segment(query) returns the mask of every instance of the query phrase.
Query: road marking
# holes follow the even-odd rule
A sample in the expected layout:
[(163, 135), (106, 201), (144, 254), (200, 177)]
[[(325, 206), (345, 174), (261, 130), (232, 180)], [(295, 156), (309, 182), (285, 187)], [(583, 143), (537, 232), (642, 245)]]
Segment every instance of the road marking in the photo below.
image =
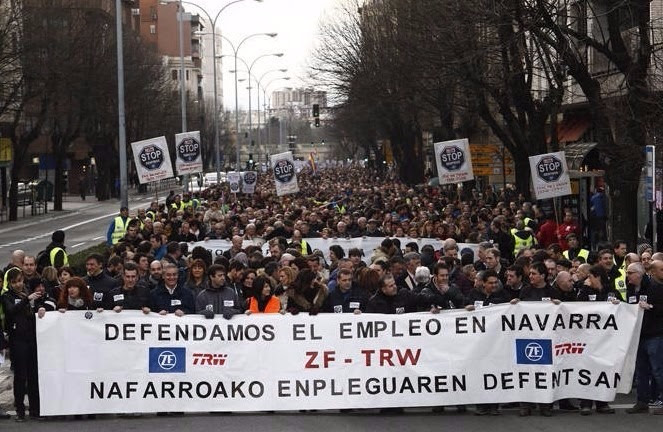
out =
[(80, 242), (82, 243), (78, 243), (72, 246), (69, 247), (72, 249), (78, 247), (82, 245), (86, 244), (86, 242)]
[(92, 239), (94, 241), (106, 238), (106, 236), (99, 236)]
[[(111, 217), (117, 215), (117, 212), (113, 212), (105, 215), (67, 226), (59, 229), (65, 231), (93, 222)], [(21, 240), (8, 243), (0, 245), (0, 249), (10, 246), (21, 244), (40, 239), (51, 236), (53, 232), (48, 232), (43, 234), (35, 236)]]

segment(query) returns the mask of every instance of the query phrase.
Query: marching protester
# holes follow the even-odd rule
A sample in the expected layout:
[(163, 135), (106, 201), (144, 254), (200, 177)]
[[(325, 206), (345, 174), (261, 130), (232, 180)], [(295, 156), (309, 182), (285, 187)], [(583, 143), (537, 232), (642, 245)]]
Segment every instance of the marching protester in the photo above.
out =
[[(659, 381), (663, 360), (656, 352), (660, 337), (658, 290), (663, 282), (662, 262), (644, 248), (637, 256), (643, 264), (628, 255), (624, 241), (599, 251), (584, 249), (589, 243), (570, 212), (559, 209), (566, 219), (558, 226), (552, 211), (524, 201), (511, 187), (500, 191), (489, 188), (484, 196), (424, 185), (412, 188), (395, 179), (383, 179), (368, 171), (338, 168), (302, 180), (299, 196), (277, 197), (268, 181), (259, 177), (254, 195), (231, 194), (227, 185), (217, 185), (181, 200), (178, 196), (168, 206), (153, 204), (135, 220), (125, 207), (109, 226), (107, 253), (87, 255), (85, 280), (77, 277), (75, 270), (63, 264), (57, 271), (59, 286), (45, 290), (58, 297), (59, 311), (109, 309), (116, 311), (139, 310), (146, 314), (201, 315), (209, 319), (228, 319), (228, 327), (247, 318), (235, 315), (263, 313), (344, 313), (399, 314), (410, 313), (475, 314), (471, 311), (507, 303), (537, 301), (570, 302), (626, 301), (645, 309), (637, 366), (637, 403), (628, 412), (646, 412), (647, 403), (660, 399), (660, 392), (651, 393), (652, 382), (663, 388)], [(24, 311), (39, 314), (40, 305), (39, 286), (21, 280), (41, 280), (33, 259), (17, 253), (4, 277), (10, 279), (3, 299), (7, 325), (16, 298), (23, 302)], [(598, 413), (615, 412), (607, 402), (593, 402), (589, 389), (580, 414), (589, 415), (594, 404)], [(499, 404), (478, 404), (476, 415), (499, 415)], [(530, 415), (535, 405), (526, 400), (518, 406), (520, 415)], [(117, 280), (105, 273), (104, 263), (114, 263), (119, 272)], [(537, 404), (542, 416), (552, 415), (552, 404)], [(7, 326), (10, 348), (22, 340)], [(578, 411), (568, 400), (560, 401), (561, 410)], [(30, 370), (26, 378), (30, 395)], [(20, 315), (29, 324), (30, 316)]]
[(36, 419), (40, 417), (40, 409), (37, 356), (37, 349), (35, 313), (43, 313), (47, 310), (55, 311), (55, 301), (49, 297), (39, 279), (31, 279), (27, 287), (24, 282), (24, 274), (17, 268), (12, 268), (7, 271), (7, 278), (9, 285), (9, 290), (2, 295), (2, 304), (5, 316), (9, 339), (9, 347), (14, 374), (13, 386), (14, 396), (14, 402), (17, 414), (17, 421), (24, 421), (26, 410), (24, 399), (27, 393), (30, 410), (30, 417)]

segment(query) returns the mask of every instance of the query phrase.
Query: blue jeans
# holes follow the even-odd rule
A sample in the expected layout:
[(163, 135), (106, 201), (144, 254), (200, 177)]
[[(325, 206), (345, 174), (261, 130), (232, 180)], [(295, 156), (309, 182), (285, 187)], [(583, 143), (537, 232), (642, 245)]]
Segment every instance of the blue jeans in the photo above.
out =
[[(648, 402), (651, 398), (660, 399), (660, 393), (663, 388), (663, 336), (644, 338), (640, 340), (636, 362), (636, 370), (637, 398), (639, 402)], [(655, 381), (659, 394), (655, 395), (651, 395), (650, 388), (650, 381)]]

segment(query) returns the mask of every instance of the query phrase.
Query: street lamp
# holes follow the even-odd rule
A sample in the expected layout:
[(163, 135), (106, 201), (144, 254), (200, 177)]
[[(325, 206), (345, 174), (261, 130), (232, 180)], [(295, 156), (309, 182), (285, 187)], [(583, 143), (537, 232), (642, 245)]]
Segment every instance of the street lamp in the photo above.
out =
[[(212, 26), (212, 46), (213, 68), (213, 73), (214, 117), (214, 134), (215, 156), (215, 165), (217, 176), (217, 182), (220, 182), (220, 143), (218, 123), (219, 118), (218, 111), (218, 94), (217, 71), (216, 62), (217, 58), (216, 53), (216, 24), (222, 12), (231, 5), (241, 2), (246, 0), (235, 0), (228, 3), (219, 10), (213, 20), (210, 14), (203, 8), (197, 4), (192, 2), (179, 0), (163, 0), (162, 3), (171, 3), (177, 1), (194, 6), (201, 10), (207, 17)], [(183, 60), (182, 51), (180, 51), (182, 64), (183, 66)], [(261, 2), (264, 0), (253, 0), (257, 2)], [(181, 19), (180, 21), (180, 34), (181, 32)], [(185, 125), (185, 120), (183, 120), (183, 125)]]
[[(289, 80), (292, 78), (288, 76), (284, 76), (280, 77), (276, 77), (269, 81), (263, 87), (263, 103), (267, 102), (267, 88), (274, 82), (281, 80)], [(271, 122), (267, 122), (268, 131), (267, 136), (268, 145), (271, 138)], [(266, 114), (268, 105), (265, 105), (264, 113)], [(281, 121), (279, 118), (279, 128), (281, 125)], [(279, 132), (279, 141), (281, 136), (281, 132)], [(269, 106), (271, 106), (271, 97), (270, 99)], [(258, 91), (261, 89), (259, 85)]]
[(248, 107), (249, 115), (249, 141), (250, 145), (253, 145), (252, 132), (252, 112), (251, 89), (252, 91), (251, 82), (252, 70), (256, 63), (261, 59), (267, 57), (281, 57), (285, 54), (281, 53), (271, 53), (267, 54), (263, 54), (255, 58), (248, 68), (248, 77), (249, 81), (248, 85), (249, 95)]
[[(236, 157), (236, 171), (239, 172), (240, 168), (240, 157), (239, 134), (239, 124), (238, 89), (237, 73), (235, 73), (235, 122), (237, 142)], [(277, 36), (277, 33), (255, 33), (245, 37), (235, 46), (231, 40), (222, 35), (220, 36), (229, 43), (233, 51), (234, 61), (234, 70), (237, 71), (237, 66), (238, 52), (242, 45), (248, 40), (253, 37), (260, 36), (267, 36), (273, 38)]]
[[(257, 81), (257, 98), (258, 120), (258, 129), (257, 127), (258, 141), (257, 143), (258, 147), (258, 153), (260, 153), (261, 141), (261, 132), (260, 109), (260, 93), (261, 83), (265, 76), (271, 73), (278, 72), (285, 73), (289, 70), (286, 68), (272, 69), (267, 71), (263, 73)], [(264, 111), (263, 113), (263, 120), (264, 118)]]
[(116, 0), (116, 28), (117, 46), (116, 50), (117, 54), (118, 116), (118, 136), (120, 175), (120, 197), (121, 207), (128, 207), (127, 170), (126, 137), (126, 125), (124, 91), (124, 73), (123, 50), (122, 17), (122, 4), (121, 0)]

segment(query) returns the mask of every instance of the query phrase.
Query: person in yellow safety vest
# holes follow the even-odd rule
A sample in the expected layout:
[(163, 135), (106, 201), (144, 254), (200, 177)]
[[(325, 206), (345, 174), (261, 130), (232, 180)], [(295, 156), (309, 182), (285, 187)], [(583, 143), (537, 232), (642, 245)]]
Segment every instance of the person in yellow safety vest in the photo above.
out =
[(107, 244), (111, 246), (115, 244), (122, 238), (125, 236), (127, 227), (129, 220), (129, 212), (128, 207), (121, 207), (119, 216), (115, 217), (113, 221), (109, 226), (107, 233)]
[(586, 263), (589, 256), (589, 251), (580, 247), (579, 241), (576, 233), (570, 233), (566, 236), (566, 240), (569, 246), (569, 249), (563, 252), (563, 257), (572, 262), (576, 258), (581, 257)]
[(310, 245), (302, 238), (302, 234), (300, 230), (293, 230), (292, 241), (289, 246), (293, 248), (299, 249), (302, 255), (312, 255), (312, 249)]
[(511, 229), (511, 234), (513, 238), (514, 242), (514, 256), (516, 256), (521, 249), (527, 249), (532, 247), (535, 243), (535, 238), (531, 230), (525, 228), (525, 222), (522, 220), (518, 220), (516, 223), (516, 227)]
[(177, 210), (182, 210), (182, 212), (185, 208), (185, 205), (180, 195), (176, 195), (174, 199), (174, 201), (171, 205), (171, 208), (173, 208)]
[(187, 208), (191, 208), (191, 210), (195, 211), (199, 205), (199, 201), (196, 197), (192, 199), (189, 193), (184, 193), (181, 201), (182, 207), (181, 209), (183, 210)]
[(49, 260), (50, 266), (60, 269), (62, 267), (69, 265), (68, 256), (65, 250), (66, 248), (64, 245), (65, 235), (64, 231), (58, 230), (52, 233), (52, 242), (46, 249), (49, 253)]
[(619, 273), (619, 275), (615, 277), (615, 288), (619, 291), (623, 298), (626, 302), (626, 267), (627, 243), (622, 240), (616, 240), (613, 245), (613, 261)]

